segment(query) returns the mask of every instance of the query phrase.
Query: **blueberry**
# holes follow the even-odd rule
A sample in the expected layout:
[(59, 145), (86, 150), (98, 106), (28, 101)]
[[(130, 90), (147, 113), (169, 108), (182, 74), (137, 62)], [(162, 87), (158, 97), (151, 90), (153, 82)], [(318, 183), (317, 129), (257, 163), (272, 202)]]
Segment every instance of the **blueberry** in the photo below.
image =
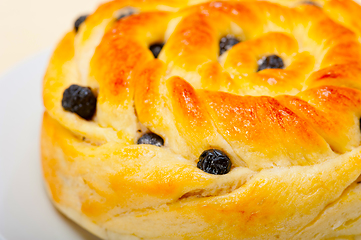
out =
[(312, 5), (319, 8), (321, 7), (316, 3), (312, 1), (305, 1), (301, 3), (307, 5)]
[(271, 69), (269, 68), (276, 69), (283, 69), (284, 67), (283, 59), (276, 55), (271, 55), (264, 58), (259, 61), (259, 66), (258, 71), (261, 71), (265, 69)]
[(232, 47), (240, 42), (238, 39), (230, 35), (225, 36), (227, 37), (222, 37), (219, 44), (220, 48), (220, 55), (221, 55), (228, 50), (232, 48)]
[(129, 9), (128, 11), (124, 12), (119, 16), (118, 16), (117, 20), (120, 20), (124, 18), (132, 15), (136, 13), (137, 12), (133, 9)]
[(74, 27), (76, 32), (78, 32), (80, 25), (85, 21), (88, 16), (89, 15), (82, 15), (84, 16), (80, 16), (75, 22)]
[(92, 118), (95, 113), (97, 100), (91, 89), (87, 87), (83, 87), (76, 85), (72, 85), (64, 91), (62, 101), (62, 105), (64, 109), (64, 110), (69, 111), (73, 113), (75, 113), (84, 119), (88, 120), (92, 119)]
[(155, 58), (157, 58), (162, 49), (164, 45), (164, 43), (158, 43), (151, 45), (149, 48), (150, 50), (153, 54)]
[(197, 163), (197, 167), (207, 173), (218, 175), (223, 175), (229, 173), (232, 165), (231, 161), (227, 155), (221, 151), (216, 149), (205, 150), (199, 157), (199, 162)]
[(154, 145), (158, 147), (162, 147), (164, 144), (164, 140), (159, 136), (153, 133), (147, 133), (142, 136), (142, 137), (138, 139), (137, 144), (145, 144)]

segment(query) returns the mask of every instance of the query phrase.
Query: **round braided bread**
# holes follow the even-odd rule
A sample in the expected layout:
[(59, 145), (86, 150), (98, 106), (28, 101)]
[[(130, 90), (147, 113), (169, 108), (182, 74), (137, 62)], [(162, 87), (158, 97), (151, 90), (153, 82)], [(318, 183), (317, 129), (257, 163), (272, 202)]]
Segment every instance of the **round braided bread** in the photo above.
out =
[[(58, 209), (85, 228), (104, 239), (323, 239), (361, 235), (361, 134), (360, 127), (361, 107), (361, 20), (361, 7), (351, 0), (329, 0), (309, 2), (292, 0), (211, 2), (199, 0), (115, 0), (102, 5), (81, 24), (79, 30), (69, 32), (58, 45), (51, 59), (44, 80), (43, 96), (45, 108), (41, 141), (42, 165), (47, 189), (51, 198)], [(88, 121), (62, 107), (63, 92), (72, 84), (89, 87), (97, 98), (95, 115)], [(219, 149), (228, 156), (232, 164), (230, 171), (223, 175), (209, 174), (196, 166), (200, 155), (207, 149)], [(273, 53), (283, 60), (284, 68), (271, 68), (258, 71), (260, 61)], [(144, 133), (155, 133), (165, 141), (162, 147), (137, 143)], [(241, 41), (220, 55), (220, 38), (231, 35)], [(155, 57), (148, 48), (155, 43), (165, 43), (159, 55)]]

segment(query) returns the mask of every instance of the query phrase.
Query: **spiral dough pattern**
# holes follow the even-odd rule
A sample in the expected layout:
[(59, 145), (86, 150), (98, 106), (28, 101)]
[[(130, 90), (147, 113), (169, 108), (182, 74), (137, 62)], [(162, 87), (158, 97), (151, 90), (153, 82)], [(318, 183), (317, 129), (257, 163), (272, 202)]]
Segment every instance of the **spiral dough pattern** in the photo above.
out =
[[(104, 239), (322, 239), (361, 236), (361, 133), (360, 128), (361, 106), (361, 26), (359, 22), (361, 7), (350, 0), (334, 0), (316, 1), (312, 4), (291, 0), (255, 1), (146, 0), (116, 0), (102, 5), (81, 24), (77, 32), (69, 32), (58, 45), (50, 61), (44, 80), (43, 96), (45, 108), (41, 141), (42, 162), (45, 181), (50, 196), (57, 208), (85, 228)], [(71, 112), (64, 110), (61, 104), (64, 91), (72, 84), (89, 87), (97, 97), (95, 114), (92, 120), (86, 120)], [(218, 149), (227, 154), (233, 165), (229, 173), (222, 175), (211, 175), (197, 168), (198, 157), (207, 149)], [(285, 67), (258, 71), (260, 60), (271, 55), (278, 55), (283, 61)], [(151, 132), (165, 140), (162, 147), (136, 143), (142, 135)], [(226, 36), (237, 38), (239, 43), (220, 55), (220, 39)], [(155, 57), (149, 47), (153, 44), (165, 44), (160, 53)]]

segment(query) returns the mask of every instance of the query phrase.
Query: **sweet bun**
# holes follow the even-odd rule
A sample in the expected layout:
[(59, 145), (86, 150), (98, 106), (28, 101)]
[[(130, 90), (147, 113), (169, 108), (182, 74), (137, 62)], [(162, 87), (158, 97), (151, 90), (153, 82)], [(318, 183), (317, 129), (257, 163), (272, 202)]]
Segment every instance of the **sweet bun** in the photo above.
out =
[(351, 0), (300, 1), (286, 0), (260, 1), (226, 1), (214, 2), (190, 0), (115, 0), (102, 5), (92, 14), (78, 19), (73, 30), (62, 39), (51, 58), (44, 80), (43, 95), (45, 109), (41, 139), (42, 166), (47, 190), (56, 207), (67, 216), (102, 239), (233, 239), (326, 239), (337, 238), (350, 239), (361, 234), (361, 134), (360, 127), (361, 107), (361, 7)]

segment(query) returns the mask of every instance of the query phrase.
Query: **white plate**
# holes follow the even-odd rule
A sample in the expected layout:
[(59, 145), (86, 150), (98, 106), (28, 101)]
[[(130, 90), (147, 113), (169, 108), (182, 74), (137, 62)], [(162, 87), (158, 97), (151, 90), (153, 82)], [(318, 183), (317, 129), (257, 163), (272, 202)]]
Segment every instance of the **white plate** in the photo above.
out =
[(41, 87), (43, 75), (50, 55), (50, 50), (41, 53), (27, 60), (15, 67), (0, 78), (0, 203), (0, 240), (65, 240), (81, 240), (88, 239), (93, 240), (98, 239), (63, 216), (52, 206), (46, 195), (42, 182), (39, 152), (39, 139), (40, 127), (43, 110), (41, 96)]

